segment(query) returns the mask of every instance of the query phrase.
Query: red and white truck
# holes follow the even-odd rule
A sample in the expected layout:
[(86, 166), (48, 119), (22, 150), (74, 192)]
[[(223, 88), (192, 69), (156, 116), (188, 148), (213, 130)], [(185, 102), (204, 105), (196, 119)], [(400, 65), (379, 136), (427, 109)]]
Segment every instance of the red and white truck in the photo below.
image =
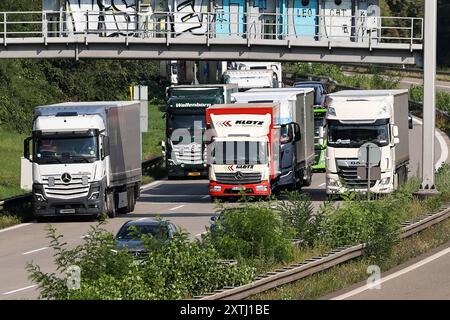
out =
[(235, 104), (215, 105), (206, 110), (206, 124), (210, 134), (208, 147), (209, 193), (213, 201), (219, 197), (254, 196), (267, 197), (271, 195), (272, 189), (280, 175), (279, 167), (280, 151), (280, 136), (281, 128), (279, 124), (280, 108), (278, 103), (263, 103), (259, 104)]

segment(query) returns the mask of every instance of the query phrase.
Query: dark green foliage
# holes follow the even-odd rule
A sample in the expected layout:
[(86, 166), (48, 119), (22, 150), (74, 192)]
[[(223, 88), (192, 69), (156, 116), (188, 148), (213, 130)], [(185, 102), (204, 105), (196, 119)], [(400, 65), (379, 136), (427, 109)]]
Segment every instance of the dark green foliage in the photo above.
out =
[[(41, 271), (39, 266), (30, 264), (26, 267), (31, 279), (38, 284), (41, 298), (50, 299), (90, 299), (112, 300), (121, 299), (127, 300), (142, 299), (183, 299), (222, 288), (224, 286), (236, 286), (250, 281), (254, 276), (254, 269), (247, 266), (223, 264), (220, 260), (217, 251), (213, 248), (200, 242), (188, 242), (185, 234), (179, 233), (167, 244), (154, 245), (156, 240), (145, 239), (146, 247), (150, 250), (148, 255), (143, 255), (139, 261), (125, 251), (117, 252), (112, 234), (107, 232), (99, 225), (90, 231), (85, 243), (69, 250), (61, 235), (57, 234), (55, 229), (50, 226), (48, 234), (54, 254), (57, 273), (48, 274)], [(75, 290), (68, 287), (69, 271), (72, 266), (80, 267), (80, 288)]]
[(129, 86), (135, 84), (145, 84), (149, 86), (149, 99), (151, 103), (160, 102), (166, 86), (155, 82), (159, 71), (158, 62), (140, 61), (89, 60), (85, 61), (63, 60), (5, 60), (0, 62), (0, 125), (5, 125), (14, 129), (19, 132), (28, 132), (30, 128), (34, 107), (45, 104), (67, 101), (88, 101), (129, 100)]
[(278, 203), (276, 209), (279, 213), (285, 225), (294, 227), (296, 233), (295, 237), (301, 241), (302, 245), (311, 247), (318, 242), (317, 241), (320, 236), (320, 226), (325, 212), (328, 207), (328, 204), (324, 204), (323, 208), (317, 212), (314, 209), (309, 195), (301, 194), (298, 192), (287, 193), (287, 200)]
[(277, 213), (263, 205), (246, 204), (244, 207), (233, 209), (224, 209), (220, 214), (213, 231), (210, 235), (210, 239), (212, 244), (218, 251), (222, 257), (226, 259), (251, 260), (258, 261), (258, 264), (282, 262), (287, 262), (292, 258), (293, 252), (293, 248), (292, 241), (295, 236), (295, 230), (290, 226), (286, 225)]

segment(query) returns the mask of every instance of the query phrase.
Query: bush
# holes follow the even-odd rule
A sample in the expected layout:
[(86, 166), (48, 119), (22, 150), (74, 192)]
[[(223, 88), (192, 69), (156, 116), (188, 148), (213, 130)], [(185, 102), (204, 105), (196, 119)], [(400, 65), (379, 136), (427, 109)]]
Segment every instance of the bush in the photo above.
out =
[(234, 259), (254, 262), (262, 264), (266, 263), (287, 262), (291, 260), (293, 256), (293, 248), (292, 241), (295, 236), (295, 231), (292, 227), (285, 224), (278, 214), (278, 213), (262, 205), (256, 205), (246, 204), (244, 208), (227, 209), (223, 209), (220, 213), (214, 228), (209, 234), (212, 245), (224, 259)]
[(0, 229), (3, 229), (20, 223), (21, 221), (18, 217), (9, 215), (0, 215)]
[(287, 226), (292, 226), (295, 230), (296, 234), (295, 237), (300, 240), (303, 245), (311, 247), (316, 243), (320, 235), (320, 226), (324, 217), (323, 213), (325, 212), (326, 204), (319, 212), (315, 212), (309, 195), (300, 194), (299, 192), (292, 192), (287, 194), (287, 200), (279, 202), (275, 209), (279, 212), (284, 224)]
[[(150, 251), (138, 261), (125, 251), (117, 252), (112, 234), (102, 229), (100, 224), (89, 232), (84, 244), (80, 245), (73, 249), (68, 249), (63, 241), (62, 236), (57, 234), (55, 228), (49, 227), (48, 234), (50, 244), (54, 251), (55, 262), (59, 276), (55, 273), (49, 274), (42, 272), (39, 266), (30, 263), (27, 268), (31, 280), (38, 284), (41, 298), (50, 299), (123, 299), (127, 300), (140, 299), (184, 299), (209, 292), (227, 286), (234, 286), (249, 282), (254, 278), (254, 269), (247, 266), (223, 264), (220, 260), (217, 251), (212, 247), (200, 242), (188, 242), (185, 234), (177, 234), (167, 245), (150, 246), (150, 242), (146, 239), (145, 244)], [(69, 289), (70, 275), (73, 266), (79, 267), (80, 273), (79, 289)]]
[(343, 205), (331, 214), (327, 215), (322, 224), (323, 232), (323, 241), (328, 245), (334, 247), (364, 243), (367, 245), (366, 254), (380, 261), (390, 256), (393, 246), (398, 238), (400, 230), (403, 214), (400, 206), (404, 199), (396, 199), (392, 198), (370, 202), (364, 201), (353, 201), (354, 198), (346, 199)]

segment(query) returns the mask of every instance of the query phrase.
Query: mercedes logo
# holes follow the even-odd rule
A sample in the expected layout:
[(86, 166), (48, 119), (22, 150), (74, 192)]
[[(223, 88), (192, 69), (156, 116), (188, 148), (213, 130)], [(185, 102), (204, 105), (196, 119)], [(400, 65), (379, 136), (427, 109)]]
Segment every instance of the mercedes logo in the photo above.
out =
[(61, 178), (62, 182), (66, 183), (70, 183), (72, 179), (71, 175), (69, 173), (65, 173), (63, 174), (62, 174)]
[(244, 177), (243, 176), (242, 172), (238, 171), (235, 175), (236, 180), (240, 180)]

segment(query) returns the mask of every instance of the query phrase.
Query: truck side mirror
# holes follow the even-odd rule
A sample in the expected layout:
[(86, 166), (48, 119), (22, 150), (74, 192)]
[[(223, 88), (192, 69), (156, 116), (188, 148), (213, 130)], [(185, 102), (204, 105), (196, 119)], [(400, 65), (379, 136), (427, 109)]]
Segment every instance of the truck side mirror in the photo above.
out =
[(399, 130), (398, 126), (395, 126), (394, 124), (393, 129), (393, 134), (394, 138), (398, 138), (399, 134)]
[(29, 137), (24, 140), (24, 150), (23, 154), (24, 158), (30, 161), (31, 163), (30, 148), (30, 142), (31, 142), (33, 138), (31, 137)]
[(297, 142), (298, 142), (302, 139), (300, 127), (298, 123), (293, 123), (294, 137), (294, 141)]
[(103, 136), (102, 156), (102, 161), (105, 158), (110, 155), (110, 144), (109, 137), (107, 136)]

